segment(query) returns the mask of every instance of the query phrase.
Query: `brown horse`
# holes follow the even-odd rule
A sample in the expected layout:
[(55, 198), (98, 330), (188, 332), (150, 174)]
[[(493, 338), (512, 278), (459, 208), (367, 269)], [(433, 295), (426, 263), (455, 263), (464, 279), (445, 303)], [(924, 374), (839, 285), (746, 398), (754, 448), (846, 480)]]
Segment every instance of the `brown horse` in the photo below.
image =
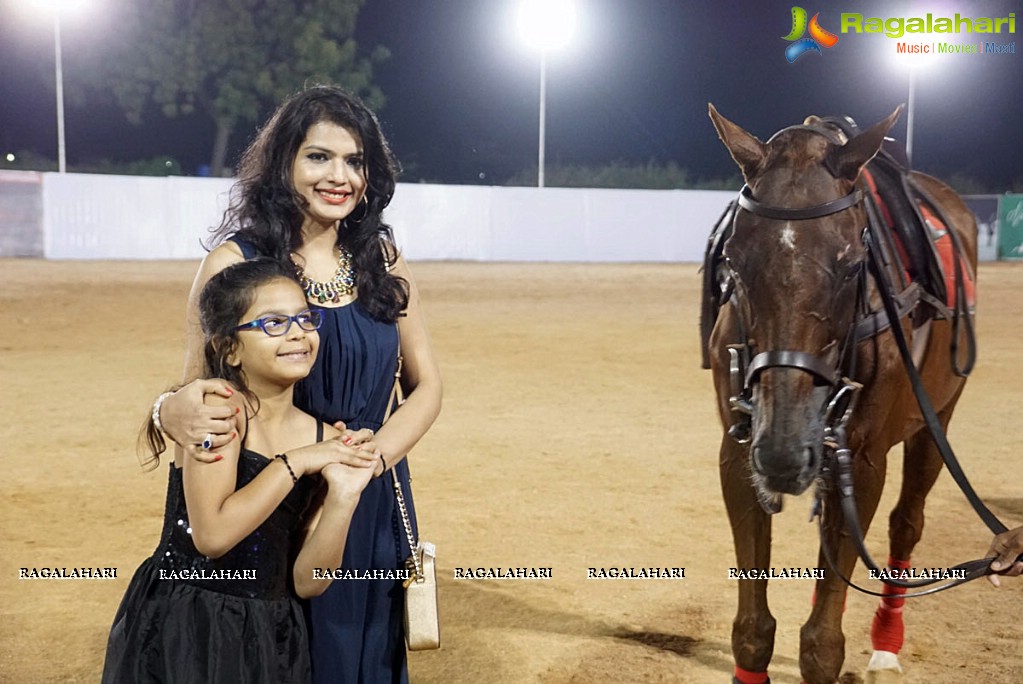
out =
[[(864, 529), (870, 525), (881, 494), (889, 448), (904, 442), (902, 490), (889, 519), (890, 568), (906, 568), (923, 529), (925, 499), (943, 465), (918, 406), (886, 318), (877, 319), (881, 292), (878, 275), (867, 267), (872, 245), (866, 238), (869, 194), (863, 169), (878, 153), (901, 108), (862, 134), (847, 136), (815, 117), (780, 132), (764, 143), (718, 113), (711, 104), (709, 116), (747, 182), (714, 271), (721, 298), (707, 348), (725, 433), (720, 446), (720, 475), (739, 568), (759, 571), (771, 568), (771, 513), (780, 510), (781, 494), (800, 494), (820, 478), (826, 443), (839, 413), (852, 462), (856, 509)], [(816, 581), (814, 606), (800, 633), (800, 670), (808, 684), (831, 684), (839, 678), (846, 643), (840, 626), (847, 587), (837, 573), (850, 577), (858, 556), (842, 525), (841, 514), (825, 516), (818, 562), (824, 576)], [(949, 310), (934, 296), (900, 298), (899, 324), (912, 345), (914, 361), (944, 430), (966, 381), (956, 367), (957, 313), (967, 315), (964, 302)], [(767, 579), (739, 580), (739, 602), (731, 634), (736, 682), (764, 682), (773, 650), (775, 625), (766, 600)], [(909, 171), (907, 181), (927, 194), (958, 238), (960, 268), (971, 280), (976, 268), (976, 224), (971, 213), (951, 189), (932, 177)], [(874, 652), (867, 670), (901, 672), (897, 656), (902, 641), (901, 590), (888, 587), (875, 616), (872, 634)], [(910, 250), (890, 249), (886, 276), (907, 285), (894, 253)], [(825, 511), (839, 509), (835, 489), (821, 484)], [(824, 556), (828, 548), (835, 567)]]

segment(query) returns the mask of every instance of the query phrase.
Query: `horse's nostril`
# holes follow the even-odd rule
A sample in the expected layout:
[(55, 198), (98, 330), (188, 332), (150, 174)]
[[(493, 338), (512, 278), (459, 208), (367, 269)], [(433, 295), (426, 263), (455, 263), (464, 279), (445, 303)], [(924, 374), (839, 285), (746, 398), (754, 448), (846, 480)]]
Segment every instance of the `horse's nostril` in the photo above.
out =
[(752, 454), (751, 461), (754, 471), (760, 474), (764, 474), (764, 468), (761, 459), (762, 451), (761, 447), (754, 447), (752, 450)]
[(751, 448), (749, 461), (752, 472), (757, 475), (767, 478), (776, 486), (787, 492), (789, 484), (795, 485), (803, 482), (806, 478), (807, 474), (816, 472), (819, 459), (819, 453), (811, 447), (805, 446), (794, 447), (790, 450), (772, 448), (771, 444), (765, 445), (761, 444)]
[(816, 451), (811, 447), (806, 447), (806, 461), (810, 470), (815, 471), (817, 470), (818, 462), (818, 455)]

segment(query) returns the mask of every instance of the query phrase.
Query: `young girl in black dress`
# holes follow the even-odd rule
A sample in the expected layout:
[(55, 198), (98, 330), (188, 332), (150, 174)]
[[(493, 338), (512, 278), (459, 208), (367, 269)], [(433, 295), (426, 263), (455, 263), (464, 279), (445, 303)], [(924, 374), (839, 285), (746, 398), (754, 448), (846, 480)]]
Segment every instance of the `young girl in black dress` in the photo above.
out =
[[(236, 411), (239, 437), (218, 450), (218, 458), (210, 463), (187, 457), (171, 465), (162, 537), (156, 551), (135, 573), (118, 610), (109, 636), (103, 682), (305, 682), (310, 680), (309, 642), (298, 599), (321, 594), (330, 583), (330, 574), (318, 570), (339, 567), (350, 522), (364, 486), (384, 469), (374, 443), (347, 446), (338, 431), (293, 406), (293, 385), (308, 374), (318, 352), (321, 312), (310, 307), (292, 272), (275, 260), (257, 259), (230, 266), (211, 278), (200, 297), (206, 376), (229, 380), (235, 389), (231, 398), (208, 397)], [(150, 419), (145, 433), (154, 463), (166, 446), (155, 421)]]

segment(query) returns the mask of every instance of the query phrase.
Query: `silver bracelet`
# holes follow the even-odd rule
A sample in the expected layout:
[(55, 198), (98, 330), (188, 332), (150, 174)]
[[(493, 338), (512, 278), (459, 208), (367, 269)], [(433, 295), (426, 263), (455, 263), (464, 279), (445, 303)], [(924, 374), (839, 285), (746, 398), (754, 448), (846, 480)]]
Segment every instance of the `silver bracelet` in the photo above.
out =
[(153, 423), (159, 432), (166, 434), (161, 422), (160, 413), (162, 405), (166, 398), (175, 393), (172, 391), (168, 391), (159, 396), (154, 403), (152, 410), (152, 419)]

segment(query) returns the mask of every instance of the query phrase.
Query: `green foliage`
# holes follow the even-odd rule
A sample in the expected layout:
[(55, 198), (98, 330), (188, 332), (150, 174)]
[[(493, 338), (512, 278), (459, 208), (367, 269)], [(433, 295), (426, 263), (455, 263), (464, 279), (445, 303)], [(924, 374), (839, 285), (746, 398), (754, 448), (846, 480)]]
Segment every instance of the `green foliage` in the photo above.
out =
[(198, 113), (212, 120), (218, 130), (212, 165), (219, 172), (230, 133), (242, 124), (256, 123), (270, 107), (307, 84), (319, 82), (337, 83), (360, 95), (372, 107), (381, 107), (385, 98), (371, 80), (373, 65), (389, 56), (385, 48), (375, 48), (368, 57), (360, 57), (353, 36), (358, 11), (365, 0), (157, 0), (146, 2), (119, 0), (124, 30), (111, 39), (117, 42), (116, 55), (108, 61), (108, 79), (118, 102), (132, 122), (140, 123), (149, 105), (154, 103), (165, 116), (174, 117)]
[[(181, 165), (171, 157), (159, 156), (150, 159), (127, 161), (118, 161), (107, 159), (92, 160), (84, 163), (67, 165), (70, 173), (87, 173), (144, 176), (172, 176), (182, 175)], [(27, 170), (46, 172), (54, 172), (58, 170), (57, 161), (30, 151), (14, 152), (14, 160), (8, 160), (5, 156), (0, 158), (0, 169)]]
[(940, 179), (943, 181), (959, 194), (985, 194), (989, 192), (988, 185), (976, 178), (964, 172), (957, 172)]
[[(552, 187), (622, 188), (637, 189), (723, 189), (736, 190), (743, 184), (738, 176), (726, 179), (698, 180), (686, 169), (679, 166), (676, 162), (660, 163), (651, 160), (644, 164), (629, 163), (618, 161), (603, 165), (547, 165), (545, 169), (545, 186)], [(515, 186), (535, 186), (537, 181), (536, 167), (519, 172), (504, 184)]]
[(180, 164), (172, 158), (165, 156), (158, 156), (148, 159), (129, 161), (117, 161), (106, 159), (93, 160), (82, 164), (78, 164), (69, 170), (80, 173), (111, 174), (120, 175), (143, 176), (179, 176), (183, 174)]
[(44, 171), (58, 171), (58, 163), (55, 159), (51, 159), (32, 151), (26, 150), (23, 150), (12, 153), (13, 159), (8, 159), (6, 151), (0, 158), (0, 169), (15, 170)]
[(983, 178), (962, 170), (949, 173), (941, 170), (935, 171), (924, 169), (917, 169), (934, 176), (948, 185), (959, 194), (966, 195), (999, 194), (1007, 192), (1023, 192), (1023, 176), (1018, 176), (1006, 185), (992, 182)]

